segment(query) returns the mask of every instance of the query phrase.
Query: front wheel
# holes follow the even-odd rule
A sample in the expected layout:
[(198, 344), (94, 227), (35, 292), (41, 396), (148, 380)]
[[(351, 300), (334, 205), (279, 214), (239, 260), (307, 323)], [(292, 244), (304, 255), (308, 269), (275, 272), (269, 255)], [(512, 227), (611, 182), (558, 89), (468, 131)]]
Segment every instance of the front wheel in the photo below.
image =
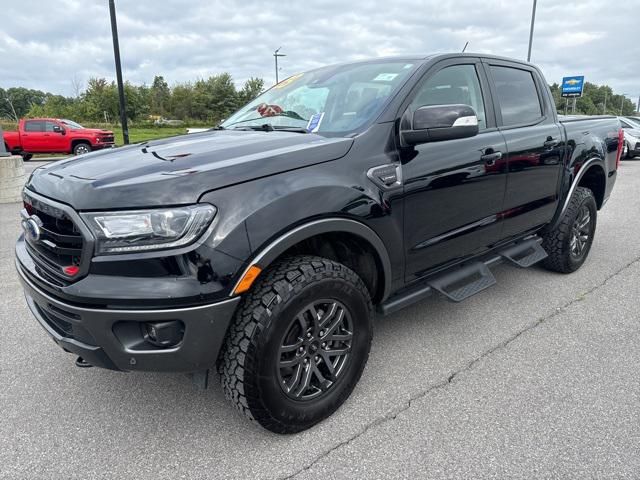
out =
[(91, 152), (91, 147), (89, 144), (83, 143), (79, 143), (74, 147), (73, 152), (76, 156), (85, 154)]
[(589, 188), (577, 187), (572, 196), (565, 212), (555, 228), (544, 235), (542, 246), (547, 251), (548, 255), (543, 264), (546, 269), (563, 273), (572, 273), (582, 266), (588, 255), (594, 238), (597, 216), (597, 205), (593, 193)]
[(307, 429), (332, 414), (349, 396), (359, 379), (368, 358), (372, 336), (372, 306), (368, 290), (358, 275), (342, 264), (323, 258), (311, 256), (297, 256), (282, 260), (269, 269), (245, 298), (227, 335), (218, 364), (224, 393), (241, 412), (267, 429), (277, 433), (294, 433)]

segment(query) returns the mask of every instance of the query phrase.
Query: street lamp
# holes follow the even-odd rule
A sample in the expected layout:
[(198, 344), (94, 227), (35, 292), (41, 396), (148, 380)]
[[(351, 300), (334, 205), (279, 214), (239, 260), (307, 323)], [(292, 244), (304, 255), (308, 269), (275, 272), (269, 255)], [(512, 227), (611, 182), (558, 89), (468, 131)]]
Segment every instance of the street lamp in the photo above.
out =
[(531, 54), (533, 37), (535, 20), (537, 1), (538, 0), (534, 0), (533, 3), (530, 31), (528, 49), (527, 62), (529, 62), (531, 58)]
[(124, 88), (122, 74), (118, 36), (115, 7), (114, 0), (109, 0), (109, 4), (111, 24), (116, 72), (118, 88), (121, 125), (123, 132), (123, 140), (125, 145), (129, 144), (129, 137), (126, 113)]
[(275, 50), (273, 54), (275, 61), (275, 72), (276, 84), (280, 83), (279, 82), (278, 77), (278, 57), (283, 57), (287, 55), (283, 54), (279, 53), (279, 52), (282, 47), (279, 47), (279, 48)]

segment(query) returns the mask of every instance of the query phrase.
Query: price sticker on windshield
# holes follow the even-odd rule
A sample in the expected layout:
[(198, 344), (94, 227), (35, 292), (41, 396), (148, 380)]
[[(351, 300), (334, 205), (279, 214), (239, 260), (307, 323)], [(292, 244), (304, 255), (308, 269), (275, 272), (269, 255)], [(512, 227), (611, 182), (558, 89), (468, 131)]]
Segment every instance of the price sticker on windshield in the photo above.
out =
[(318, 131), (321, 123), (324, 116), (324, 112), (314, 114), (309, 120), (307, 127), (307, 131), (313, 133)]

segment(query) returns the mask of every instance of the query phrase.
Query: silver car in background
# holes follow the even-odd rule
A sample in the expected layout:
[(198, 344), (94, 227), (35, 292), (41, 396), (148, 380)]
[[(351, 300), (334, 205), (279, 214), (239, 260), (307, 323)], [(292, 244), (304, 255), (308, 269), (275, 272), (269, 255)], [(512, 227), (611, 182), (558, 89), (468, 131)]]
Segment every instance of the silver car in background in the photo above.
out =
[(623, 147), (622, 158), (631, 158), (640, 155), (640, 119), (636, 119), (628, 117), (618, 117), (624, 132), (624, 141), (625, 143)]

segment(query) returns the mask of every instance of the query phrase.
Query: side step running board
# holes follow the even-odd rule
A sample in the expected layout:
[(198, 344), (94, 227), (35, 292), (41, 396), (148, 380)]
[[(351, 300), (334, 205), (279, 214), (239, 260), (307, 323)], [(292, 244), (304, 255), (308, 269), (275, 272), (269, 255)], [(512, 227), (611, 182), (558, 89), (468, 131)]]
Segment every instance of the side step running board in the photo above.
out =
[(487, 266), (481, 262), (474, 262), (428, 281), (430, 286), (444, 295), (449, 299), (455, 302), (459, 302), (495, 284), (496, 282), (495, 278)]
[(506, 261), (522, 268), (527, 268), (547, 257), (547, 254), (541, 246), (541, 238), (534, 236), (491, 253), (485, 258), (460, 266), (454, 266), (449, 270), (427, 278), (418, 284), (394, 295), (378, 306), (378, 312), (384, 315), (388, 315), (430, 296), (434, 291), (438, 291), (454, 302), (459, 302), (495, 284), (496, 280), (489, 268)]
[(521, 268), (526, 268), (546, 258), (548, 255), (541, 245), (540, 240), (536, 238), (533, 238), (516, 244), (500, 251), (499, 254), (504, 258)]

